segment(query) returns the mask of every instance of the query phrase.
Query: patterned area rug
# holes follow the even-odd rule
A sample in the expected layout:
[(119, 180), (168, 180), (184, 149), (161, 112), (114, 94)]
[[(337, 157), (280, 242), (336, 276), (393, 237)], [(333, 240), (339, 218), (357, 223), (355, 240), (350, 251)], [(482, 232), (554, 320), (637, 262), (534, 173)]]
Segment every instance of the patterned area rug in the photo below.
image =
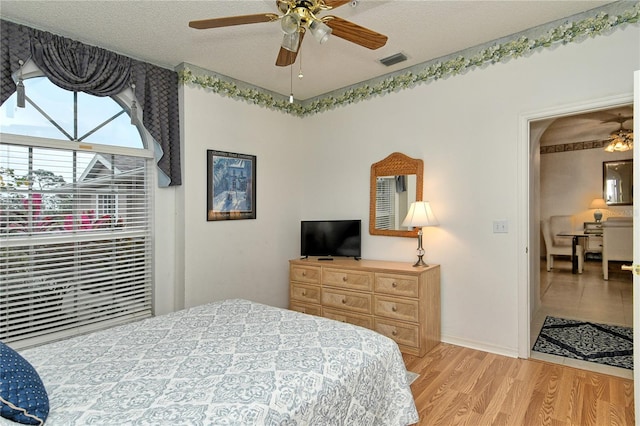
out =
[(633, 369), (633, 329), (628, 327), (616, 326), (564, 319), (547, 316), (533, 349), (538, 352), (598, 363), (628, 369)]

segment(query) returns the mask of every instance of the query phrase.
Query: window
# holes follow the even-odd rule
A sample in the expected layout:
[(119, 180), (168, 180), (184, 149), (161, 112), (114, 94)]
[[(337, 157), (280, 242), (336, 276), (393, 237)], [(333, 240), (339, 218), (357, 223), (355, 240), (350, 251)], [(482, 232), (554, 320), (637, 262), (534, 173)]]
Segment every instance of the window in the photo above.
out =
[(150, 192), (150, 153), (145, 149), (138, 129), (132, 125), (126, 110), (113, 99), (66, 91), (56, 87), (45, 78), (26, 79), (27, 109), (16, 109), (12, 97), (0, 107), (0, 278), (0, 340), (22, 347), (150, 316), (152, 295)]

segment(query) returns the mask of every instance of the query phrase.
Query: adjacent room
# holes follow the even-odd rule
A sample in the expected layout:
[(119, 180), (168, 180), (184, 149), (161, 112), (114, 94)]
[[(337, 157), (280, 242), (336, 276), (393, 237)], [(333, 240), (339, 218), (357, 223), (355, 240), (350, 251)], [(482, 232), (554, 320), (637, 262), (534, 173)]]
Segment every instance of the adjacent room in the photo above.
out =
[[(633, 351), (618, 365), (605, 365), (542, 351), (553, 346), (554, 334), (537, 346), (544, 331), (590, 322), (623, 340), (634, 340), (615, 327), (634, 329), (633, 274), (620, 268), (633, 262), (633, 151), (613, 142), (632, 144), (640, 94), (640, 1), (437, 1), (317, 0), (209, 1), (1, 1), (0, 181), (0, 424), (123, 424), (130, 422), (161, 424), (319, 424), (635, 424)], [(16, 371), (27, 371), (30, 407), (5, 386)]]
[[(632, 378), (632, 339), (626, 340), (616, 334), (621, 331), (630, 333), (633, 326), (633, 306), (632, 273), (620, 269), (625, 263), (630, 265), (633, 260), (633, 176), (632, 134), (633, 106), (622, 107), (534, 122), (532, 129), (544, 128), (540, 141), (539, 170), (539, 204), (541, 243), (539, 294), (531, 329), (532, 357)], [(579, 334), (584, 332), (593, 338), (592, 327), (611, 328), (612, 333), (600, 350), (590, 348), (587, 356), (568, 341), (588, 341), (589, 337)], [(569, 321), (564, 333), (538, 341), (542, 326), (547, 320), (550, 324), (557, 320)], [(617, 338), (622, 339), (628, 350), (618, 348), (619, 356), (611, 356), (611, 342)], [(566, 336), (561, 350), (559, 336)]]

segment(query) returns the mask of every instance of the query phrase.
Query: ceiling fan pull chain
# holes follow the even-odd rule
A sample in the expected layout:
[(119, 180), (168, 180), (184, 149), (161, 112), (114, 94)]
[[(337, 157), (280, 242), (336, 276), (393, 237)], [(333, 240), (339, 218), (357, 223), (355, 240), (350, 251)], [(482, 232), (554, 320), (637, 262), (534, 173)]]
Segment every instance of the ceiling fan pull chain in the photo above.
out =
[(293, 104), (294, 100), (293, 91), (293, 64), (291, 64), (290, 67), (290, 90), (289, 103), (292, 104)]
[(305, 76), (303, 76), (302, 67), (302, 53), (300, 50), (299, 55), (299, 69), (298, 78), (301, 79)]

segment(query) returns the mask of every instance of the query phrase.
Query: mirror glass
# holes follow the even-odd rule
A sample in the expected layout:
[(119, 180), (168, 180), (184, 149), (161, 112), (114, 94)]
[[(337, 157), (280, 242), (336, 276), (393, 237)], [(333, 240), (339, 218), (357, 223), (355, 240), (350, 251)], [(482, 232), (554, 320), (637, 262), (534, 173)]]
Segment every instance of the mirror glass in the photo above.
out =
[(418, 229), (411, 229), (401, 226), (412, 202), (422, 200), (423, 165), (422, 160), (410, 158), (400, 153), (394, 153), (381, 161), (372, 165), (371, 170), (371, 180), (370, 219), (369, 230), (371, 235), (381, 235), (415, 237)]
[(621, 160), (613, 161), (603, 162), (603, 197), (608, 205), (633, 205), (633, 160)]
[(409, 175), (383, 176), (376, 176), (376, 218), (375, 229), (384, 230), (408, 230), (408, 227), (402, 227), (402, 221), (406, 217), (411, 203), (416, 201), (416, 174)]

